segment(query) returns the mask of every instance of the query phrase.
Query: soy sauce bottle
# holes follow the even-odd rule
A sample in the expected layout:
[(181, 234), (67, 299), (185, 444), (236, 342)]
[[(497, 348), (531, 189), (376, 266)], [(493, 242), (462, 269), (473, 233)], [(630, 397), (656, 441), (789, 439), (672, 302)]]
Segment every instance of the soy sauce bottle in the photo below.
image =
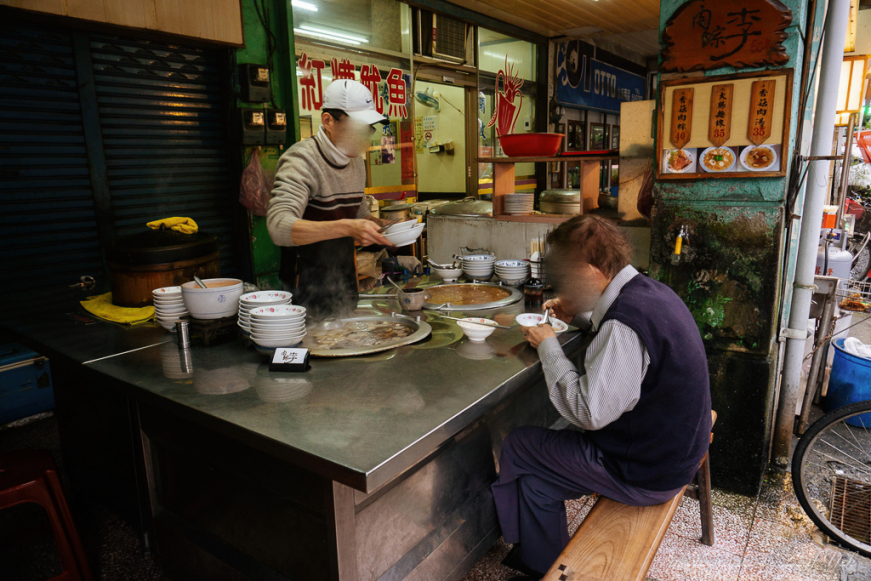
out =
[(533, 277), (527, 280), (524, 289), (524, 296), (526, 305), (533, 306), (541, 306), (543, 303), (543, 284), (541, 280)]

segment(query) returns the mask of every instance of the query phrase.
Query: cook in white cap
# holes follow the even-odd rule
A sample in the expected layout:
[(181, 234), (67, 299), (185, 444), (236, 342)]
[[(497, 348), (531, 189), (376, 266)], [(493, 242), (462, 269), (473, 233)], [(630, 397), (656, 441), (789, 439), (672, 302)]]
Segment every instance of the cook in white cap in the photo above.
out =
[(370, 215), (364, 196), (366, 173), (363, 155), (368, 149), (378, 124), (388, 123), (388, 119), (376, 111), (371, 92), (362, 84), (353, 80), (337, 80), (325, 90), (321, 116), (322, 124), (316, 136), (291, 146), (278, 161), (273, 191), (267, 214), (267, 227), (273, 242), (282, 248), (282, 261), (279, 275), (285, 288), (294, 293), (294, 302), (305, 306), (315, 318), (344, 315), (354, 310), (358, 299), (354, 245), (391, 244), (379, 231), (382, 222)]

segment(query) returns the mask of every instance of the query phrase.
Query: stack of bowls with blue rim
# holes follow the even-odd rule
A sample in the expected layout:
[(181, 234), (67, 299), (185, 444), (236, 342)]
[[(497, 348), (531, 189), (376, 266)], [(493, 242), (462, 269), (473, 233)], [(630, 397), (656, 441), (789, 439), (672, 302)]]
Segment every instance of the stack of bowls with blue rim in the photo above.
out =
[(529, 262), (525, 260), (500, 260), (495, 263), (495, 272), (499, 279), (505, 284), (511, 286), (519, 286), (525, 283), (529, 277), (530, 267)]
[(306, 334), (306, 309), (300, 306), (292, 305), (273, 305), (275, 306), (258, 307), (250, 310), (250, 339), (259, 347), (267, 350), (282, 347), (293, 347), (301, 343)]
[(463, 271), (467, 278), (478, 281), (485, 281), (490, 279), (494, 272), (494, 264), (497, 258), (492, 255), (467, 255), (461, 257), (462, 261)]

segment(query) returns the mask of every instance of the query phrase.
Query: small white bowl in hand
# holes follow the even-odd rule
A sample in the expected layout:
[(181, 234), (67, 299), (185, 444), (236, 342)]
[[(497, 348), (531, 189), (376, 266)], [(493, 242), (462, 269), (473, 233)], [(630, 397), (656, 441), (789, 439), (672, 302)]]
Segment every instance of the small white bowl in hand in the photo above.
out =
[[(518, 324), (524, 327), (532, 327), (537, 326), (542, 323), (545, 315), (541, 314), (526, 313), (517, 316), (515, 319)], [(564, 322), (551, 316), (549, 322), (556, 335), (563, 333), (568, 329), (568, 325)]]
[[(457, 323), (469, 340), (477, 342), (482, 341), (492, 334), (495, 329), (496, 323), (488, 319), (480, 318), (465, 318)], [(491, 326), (489, 328), (485, 325)]]

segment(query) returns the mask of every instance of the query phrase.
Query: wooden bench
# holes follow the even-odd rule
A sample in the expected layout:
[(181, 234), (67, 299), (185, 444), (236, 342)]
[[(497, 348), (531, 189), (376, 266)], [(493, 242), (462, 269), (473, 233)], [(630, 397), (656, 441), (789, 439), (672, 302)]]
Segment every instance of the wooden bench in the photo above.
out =
[[(676, 510), (684, 495), (699, 499), (703, 544), (711, 546), (714, 542), (709, 461), (706, 453), (692, 483), (688, 485), (670, 501), (657, 505), (645, 507), (628, 506), (608, 498), (600, 497), (573, 537), (541, 581), (643, 581), (656, 554)], [(712, 412), (712, 421), (716, 422), (716, 412)]]

